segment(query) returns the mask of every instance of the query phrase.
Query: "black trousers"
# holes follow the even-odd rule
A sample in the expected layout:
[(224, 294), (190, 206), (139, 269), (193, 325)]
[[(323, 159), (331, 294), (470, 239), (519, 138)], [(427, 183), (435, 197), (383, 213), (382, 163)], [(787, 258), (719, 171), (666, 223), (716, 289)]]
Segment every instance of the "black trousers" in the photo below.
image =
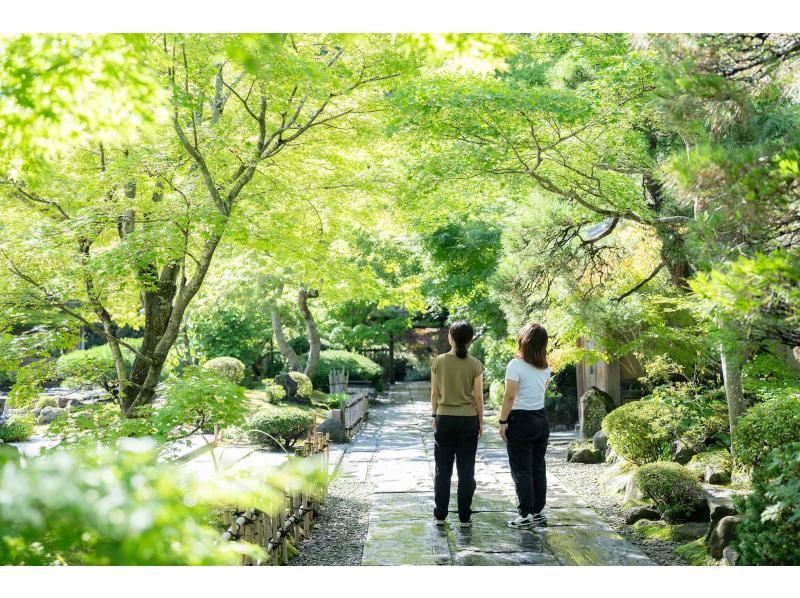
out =
[(435, 502), (434, 517), (444, 520), (448, 514), (453, 466), (455, 460), (458, 476), (458, 486), (457, 490), (459, 519), (463, 522), (470, 521), (472, 499), (476, 488), (474, 473), (479, 431), (478, 416), (452, 416), (442, 415), (436, 417), (435, 446)]
[(549, 422), (545, 409), (539, 410), (512, 410), (508, 418), (507, 449), (511, 472), (519, 502), (519, 512), (522, 517), (540, 512), (545, 505), (547, 484), (546, 477), (545, 455), (549, 437)]

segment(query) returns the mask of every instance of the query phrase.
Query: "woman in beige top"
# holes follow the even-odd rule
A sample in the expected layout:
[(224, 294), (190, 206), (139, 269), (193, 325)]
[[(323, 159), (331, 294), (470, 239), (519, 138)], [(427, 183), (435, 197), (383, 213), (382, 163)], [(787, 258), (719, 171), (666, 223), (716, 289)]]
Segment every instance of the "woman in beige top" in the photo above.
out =
[(465, 321), (457, 321), (450, 326), (449, 333), (450, 351), (434, 358), (431, 369), (431, 399), (434, 422), (435, 456), (435, 502), (434, 517), (437, 525), (444, 525), (448, 513), (451, 480), (454, 461), (458, 472), (458, 506), (460, 525), (465, 528), (471, 526), (471, 504), (476, 486), (474, 477), (475, 461), (478, 439), (482, 435), (483, 419), (483, 366), (481, 362), (468, 354), (468, 348), (474, 337), (473, 327)]

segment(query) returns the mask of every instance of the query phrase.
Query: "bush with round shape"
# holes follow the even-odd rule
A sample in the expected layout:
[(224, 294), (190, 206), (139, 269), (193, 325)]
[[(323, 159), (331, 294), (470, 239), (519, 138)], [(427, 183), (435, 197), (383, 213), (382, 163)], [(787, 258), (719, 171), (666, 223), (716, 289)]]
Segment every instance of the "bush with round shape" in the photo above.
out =
[(247, 419), (248, 434), (252, 442), (266, 446), (271, 445), (286, 449), (292, 448), (298, 440), (303, 438), (312, 430), (314, 423), (313, 416), (297, 408), (285, 407), (270, 407), (259, 411)]
[(679, 421), (677, 413), (667, 405), (656, 401), (645, 399), (629, 403), (617, 408), (606, 416), (602, 423), (602, 428), (607, 434), (609, 443), (615, 453), (638, 465), (650, 463), (669, 456), (669, 449), (676, 432)]
[(703, 500), (703, 494), (702, 487), (682, 465), (670, 462), (661, 462), (645, 464), (636, 471), (634, 478), (636, 484), (646, 498), (652, 500), (666, 520), (675, 521), (690, 517), (697, 509), (698, 503)]
[(42, 396), (33, 402), (33, 407), (37, 409), (42, 409), (46, 407), (52, 407), (54, 408), (59, 406), (56, 398), (51, 396)]
[(734, 453), (736, 461), (744, 465), (756, 467), (762, 464), (772, 450), (794, 442), (800, 442), (800, 394), (792, 396), (788, 395), (770, 400), (752, 407), (738, 420), (734, 440)]
[(231, 357), (223, 357), (214, 358), (207, 361), (202, 367), (211, 370), (237, 384), (240, 384), (244, 378), (246, 369), (245, 364), (238, 359)]
[(489, 391), (489, 401), (491, 405), (498, 409), (502, 408), (504, 397), (505, 386), (503, 381), (495, 380), (490, 384)]
[(749, 496), (737, 500), (742, 519), (736, 530), (736, 537), (732, 546), (740, 553), (742, 565), (800, 565), (800, 443), (792, 443), (771, 452), (764, 465), (754, 470), (752, 492)]
[(312, 379), (313, 386), (326, 392), (330, 391), (328, 378), (330, 370), (344, 370), (349, 372), (349, 380), (368, 381), (379, 391), (383, 389), (383, 380), (384, 372), (380, 365), (365, 356), (355, 353), (339, 350), (321, 350), (319, 365)]
[(10, 443), (15, 442), (22, 442), (26, 441), (32, 436), (35, 422), (32, 417), (23, 415), (12, 415), (0, 423), (0, 440)]
[(269, 379), (264, 381), (265, 385), (265, 392), (267, 401), (271, 403), (276, 403), (285, 398), (286, 394), (285, 388), (279, 384), (275, 384), (273, 380)]

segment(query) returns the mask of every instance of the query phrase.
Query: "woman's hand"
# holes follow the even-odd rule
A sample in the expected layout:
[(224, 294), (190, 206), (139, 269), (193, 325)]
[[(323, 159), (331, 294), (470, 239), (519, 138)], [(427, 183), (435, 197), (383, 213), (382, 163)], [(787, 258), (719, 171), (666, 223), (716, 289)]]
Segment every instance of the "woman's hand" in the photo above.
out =
[(499, 425), (499, 429), (500, 435), (504, 442), (508, 442), (507, 435), (508, 425), (507, 423), (505, 424), (501, 424)]
[(484, 432), (483, 427), (483, 422), (480, 422), (479, 425), (478, 439), (482, 437)]

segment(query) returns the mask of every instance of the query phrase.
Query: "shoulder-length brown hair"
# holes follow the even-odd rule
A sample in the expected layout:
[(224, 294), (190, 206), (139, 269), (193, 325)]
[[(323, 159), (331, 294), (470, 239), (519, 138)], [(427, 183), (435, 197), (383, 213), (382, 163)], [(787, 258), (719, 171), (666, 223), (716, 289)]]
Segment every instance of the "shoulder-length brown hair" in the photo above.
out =
[(517, 336), (517, 357), (538, 368), (543, 369), (548, 368), (547, 353), (548, 335), (546, 329), (538, 323), (534, 322), (530, 322), (523, 326), (520, 330)]

